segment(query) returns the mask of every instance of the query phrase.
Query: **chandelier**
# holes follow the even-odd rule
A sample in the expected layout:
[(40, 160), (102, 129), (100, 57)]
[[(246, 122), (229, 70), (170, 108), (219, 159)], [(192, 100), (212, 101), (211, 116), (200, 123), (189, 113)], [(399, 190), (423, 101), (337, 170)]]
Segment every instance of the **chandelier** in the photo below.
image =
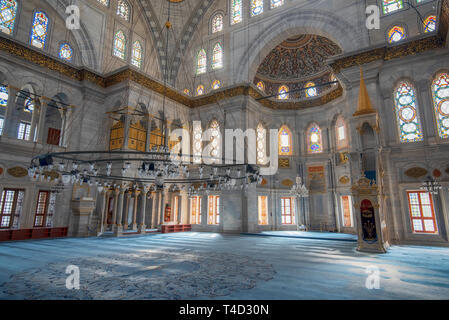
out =
[(420, 188), (420, 189), (425, 191), (433, 195), (437, 195), (442, 188), (441, 184), (435, 179), (432, 179), (429, 175), (427, 179), (428, 180), (425, 180)]
[(293, 197), (304, 198), (309, 196), (309, 191), (305, 185), (305, 184), (302, 183), (302, 178), (298, 176), (296, 178), (296, 184), (293, 185), (291, 190), (290, 191), (290, 195)]

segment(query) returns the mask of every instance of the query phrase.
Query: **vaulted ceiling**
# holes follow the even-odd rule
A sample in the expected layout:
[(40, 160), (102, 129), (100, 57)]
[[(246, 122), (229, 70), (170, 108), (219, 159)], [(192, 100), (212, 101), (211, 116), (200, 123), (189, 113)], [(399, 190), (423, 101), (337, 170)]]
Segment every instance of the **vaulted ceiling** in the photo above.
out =
[[(198, 24), (214, 0), (138, 0), (141, 5), (155, 42), (162, 71), (165, 75), (166, 66), (168, 60), (168, 74), (167, 79), (169, 83), (173, 84), (176, 78), (181, 63), (181, 59), (184, 54)], [(164, 26), (168, 19), (170, 13), (170, 21), (172, 25), (168, 33), (168, 57), (166, 56), (167, 34), (167, 30)]]

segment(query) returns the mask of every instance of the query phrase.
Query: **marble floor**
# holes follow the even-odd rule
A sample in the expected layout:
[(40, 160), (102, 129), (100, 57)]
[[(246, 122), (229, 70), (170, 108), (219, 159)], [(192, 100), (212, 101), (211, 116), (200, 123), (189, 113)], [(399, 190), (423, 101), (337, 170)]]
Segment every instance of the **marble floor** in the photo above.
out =
[[(272, 236), (228, 235), (191, 232), (193, 233), (163, 234), (117, 238), (62, 239), (0, 243), (0, 299), (258, 299), (449, 299), (449, 248), (407, 246), (393, 246), (387, 254), (378, 255), (356, 252), (355, 242), (333, 240), (335, 234), (325, 240), (309, 238)], [(80, 290), (69, 290), (65, 288), (66, 279), (65, 268), (69, 265), (77, 265), (80, 270)], [(367, 268), (378, 268), (380, 276), (380, 289), (366, 289)]]

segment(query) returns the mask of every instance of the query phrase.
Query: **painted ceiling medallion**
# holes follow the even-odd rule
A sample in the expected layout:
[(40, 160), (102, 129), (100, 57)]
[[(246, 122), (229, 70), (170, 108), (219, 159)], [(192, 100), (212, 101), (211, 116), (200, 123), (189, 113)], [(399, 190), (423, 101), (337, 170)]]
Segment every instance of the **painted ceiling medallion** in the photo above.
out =
[(15, 167), (13, 167), (7, 170), (8, 174), (16, 178), (22, 178), (28, 175), (28, 171), (25, 168), (17, 166)]
[(419, 178), (424, 176), (429, 172), (425, 169), (420, 167), (414, 167), (405, 171), (405, 175), (409, 177), (415, 178)]

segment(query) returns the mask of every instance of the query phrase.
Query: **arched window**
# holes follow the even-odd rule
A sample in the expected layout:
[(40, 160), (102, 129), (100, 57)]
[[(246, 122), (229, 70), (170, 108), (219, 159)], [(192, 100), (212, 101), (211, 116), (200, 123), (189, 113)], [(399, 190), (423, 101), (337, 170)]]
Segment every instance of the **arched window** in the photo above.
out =
[(117, 31), (114, 37), (113, 52), (114, 56), (118, 57), (124, 60), (125, 59), (126, 45), (126, 37), (123, 31), (119, 30), (120, 31)]
[(308, 82), (305, 87), (308, 88), (305, 92), (307, 98), (308, 97), (313, 97), (317, 96), (317, 88), (315, 87), (315, 83), (312, 82)]
[(205, 89), (203, 85), (199, 85), (196, 90), (196, 95), (199, 96), (203, 95), (205, 93)]
[(215, 15), (212, 20), (212, 33), (216, 33), (222, 31), (223, 29), (223, 15), (220, 13), (219, 13)]
[(266, 152), (266, 130), (262, 123), (259, 123), (256, 130), (257, 132), (257, 164), (262, 164), (262, 165), (266, 164), (266, 156), (265, 158)]
[(393, 12), (404, 8), (403, 0), (382, 0), (382, 4), (383, 12), (384, 14), (388, 14)]
[(404, 28), (400, 26), (395, 26), (391, 28), (388, 33), (388, 41), (389, 43), (393, 43), (398, 42), (406, 38), (406, 33)]
[(449, 138), (449, 77), (448, 73), (442, 73), (437, 76), (434, 80), (432, 86), (432, 91), (435, 110), (439, 135), (442, 139)]
[(307, 139), (308, 153), (322, 153), (323, 151), (322, 136), (322, 131), (318, 125), (317, 124), (313, 124), (308, 128)]
[(14, 29), (16, 16), (17, 14), (17, 8), (18, 6), (16, 1), (14, 0), (1, 0), (0, 3), (0, 30), (5, 33), (8, 34), (12, 34)]
[(279, 96), (278, 94), (278, 99), (284, 100), (289, 99), (289, 88), (286, 86), (284, 85), (280, 87), (278, 92)]
[(284, 4), (284, 0), (272, 0), (270, 1), (271, 7), (271, 9), (282, 6)]
[(206, 73), (207, 69), (207, 55), (205, 50), (203, 49), (202, 49), (198, 52), (197, 59), (197, 74), (202, 74)]
[(231, 25), (233, 25), (241, 22), (242, 20), (242, 13), (243, 9), (242, 0), (231, 0)]
[(64, 43), (60, 45), (59, 52), (59, 58), (60, 58), (67, 61), (72, 61), (73, 57), (73, 50), (71, 46), (67, 43)]
[(280, 128), (278, 139), (279, 149), (278, 155), (282, 156), (288, 156), (292, 155), (292, 135), (290, 129), (285, 125)]
[(35, 105), (34, 100), (33, 100), (29, 97), (25, 99), (24, 107), (24, 111), (27, 112), (32, 113), (34, 111)]
[(264, 92), (265, 90), (265, 86), (263, 82), (261, 81), (260, 80), (257, 84), (257, 88), (262, 91)]
[(219, 80), (215, 80), (212, 84), (212, 89), (216, 90), (220, 88), (221, 88), (221, 82)]
[(394, 97), (396, 109), (397, 122), (398, 126), (400, 141), (403, 142), (414, 142), (423, 140), (423, 136), (415, 92), (412, 86), (409, 82), (403, 81), (397, 87), (395, 91)]
[(216, 43), (213, 49), (212, 65), (212, 69), (214, 70), (219, 69), (223, 67), (223, 50), (221, 45), (219, 44), (221, 43)]
[(136, 41), (133, 43), (132, 52), (131, 64), (138, 68), (141, 68), (142, 64), (143, 50), (140, 41)]
[(251, 5), (251, 16), (256, 16), (262, 13), (263, 13), (264, 9), (264, 1), (262, 0), (252, 0), (250, 1)]
[(212, 147), (211, 151), (210, 156), (215, 158), (219, 157), (220, 153), (220, 146), (219, 142), (220, 136), (220, 128), (219, 124), (217, 120), (213, 120), (210, 126), (211, 134), (211, 140), (210, 140)]
[(8, 87), (4, 85), (0, 85), (0, 106), (2, 107), (6, 107), (7, 105), (9, 96)]
[(436, 16), (434, 15), (430, 15), (424, 20), (423, 29), (424, 27), (424, 32), (427, 33), (432, 32), (436, 30)]
[(339, 116), (337, 119), (335, 127), (336, 141), (337, 150), (340, 150), (348, 147), (349, 146), (349, 142), (346, 123), (343, 117), (344, 116)]
[(190, 95), (190, 90), (186, 88), (183, 90), (183, 92), (184, 94), (189, 95)]
[(99, 2), (103, 5), (105, 6), (109, 6), (109, 0), (96, 0)]
[(201, 163), (202, 149), (202, 129), (201, 122), (199, 121), (194, 121), (193, 124), (193, 162), (196, 163)]
[(31, 45), (32, 45), (40, 49), (42, 49), (45, 47), (48, 34), (48, 28), (49, 20), (47, 16), (44, 12), (39, 11), (35, 13), (33, 23), (31, 30), (31, 34), (30, 41)]
[(127, 21), (131, 20), (130, 19), (130, 5), (124, 0), (118, 0), (117, 5), (117, 15)]

